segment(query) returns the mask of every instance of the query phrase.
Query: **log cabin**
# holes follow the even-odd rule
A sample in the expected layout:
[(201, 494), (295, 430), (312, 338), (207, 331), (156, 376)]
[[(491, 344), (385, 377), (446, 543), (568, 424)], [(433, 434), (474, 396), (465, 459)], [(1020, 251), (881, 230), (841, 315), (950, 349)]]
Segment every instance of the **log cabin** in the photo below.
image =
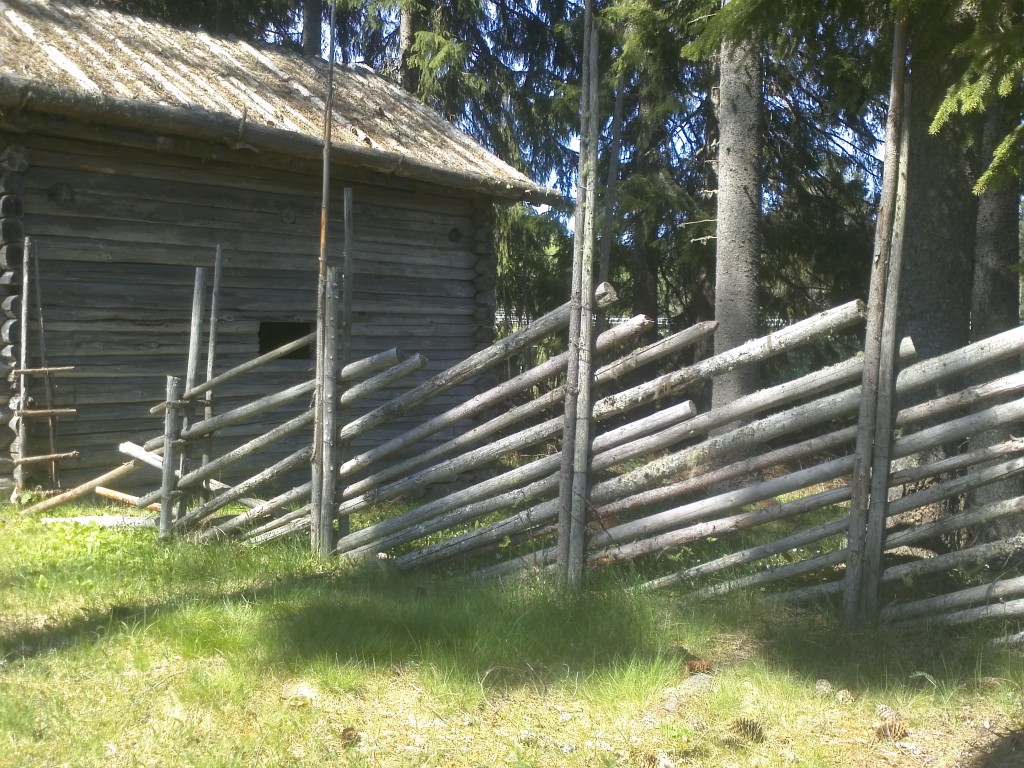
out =
[[(81, 482), (123, 461), (116, 448), (121, 441), (143, 442), (160, 433), (163, 420), (149, 409), (164, 398), (166, 375), (185, 375), (195, 267), (212, 264), (218, 245), (224, 253), (215, 370), (225, 370), (311, 331), (315, 323), (327, 63), (276, 47), (182, 29), (67, 0), (3, 0), (0, 13), (0, 285), (4, 315), (0, 362), (11, 386), (0, 393), (0, 489), (10, 488), (17, 458), (78, 451), (59, 465), (64, 487)], [(335, 66), (328, 243), (333, 259), (341, 252), (343, 189), (353, 189), (355, 267), (352, 310), (352, 360), (395, 347), (430, 358), (420, 377), (431, 376), (492, 342), (494, 300), (494, 205), (551, 201), (555, 195), (504, 163), (390, 81), (361, 65)], [(22, 300), (31, 306), (25, 346), (27, 367), (74, 367), (49, 377), (48, 407), (76, 411), (58, 419), (52, 448), (45, 419), (28, 422), (24, 446), (16, 435)], [(308, 348), (216, 393), (218, 411), (309, 378), (314, 364)], [(222, 435), (232, 445), (296, 414), (294, 409)], [(36, 267), (23, 283), (24, 238), (28, 237)], [(436, 411), (468, 394), (469, 384), (428, 407)], [(44, 401), (43, 382), (33, 377), (30, 393), (38, 409)]]

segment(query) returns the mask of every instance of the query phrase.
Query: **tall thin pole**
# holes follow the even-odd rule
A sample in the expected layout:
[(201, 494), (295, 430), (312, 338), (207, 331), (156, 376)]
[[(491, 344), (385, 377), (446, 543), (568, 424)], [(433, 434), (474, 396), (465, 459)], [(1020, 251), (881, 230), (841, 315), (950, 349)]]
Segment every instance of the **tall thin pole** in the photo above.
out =
[(591, 349), (593, 328), (593, 249), (596, 134), (597, 35), (592, 0), (587, 0), (584, 15), (584, 43), (581, 103), (580, 177), (577, 201), (575, 242), (572, 278), (565, 412), (561, 459), (560, 510), (558, 528), (558, 564), (563, 580), (570, 584), (577, 582), (582, 574), (585, 551), (586, 498), (589, 486)]
[(904, 22), (897, 21), (894, 26), (890, 99), (886, 130), (883, 187), (876, 228), (865, 335), (864, 368), (854, 467), (851, 483), (850, 521), (844, 591), (844, 616), (847, 623), (853, 625), (864, 619), (867, 608), (863, 587), (864, 561), (877, 410), (883, 323), (898, 179), (902, 125), (906, 47)]
[(311, 501), (311, 547), (314, 553), (322, 554), (325, 550), (325, 544), (321, 539), (323, 515), (330, 515), (329, 505), (323, 497), (323, 407), (324, 399), (323, 376), (326, 365), (325, 334), (327, 294), (328, 232), (330, 193), (330, 169), (333, 111), (333, 72), (335, 51), (336, 4), (332, 0), (330, 22), (330, 52), (327, 70), (323, 143), (322, 195), (317, 293), (316, 368), (316, 385), (313, 405), (314, 413), (314, 426), (311, 477), (312, 484)]

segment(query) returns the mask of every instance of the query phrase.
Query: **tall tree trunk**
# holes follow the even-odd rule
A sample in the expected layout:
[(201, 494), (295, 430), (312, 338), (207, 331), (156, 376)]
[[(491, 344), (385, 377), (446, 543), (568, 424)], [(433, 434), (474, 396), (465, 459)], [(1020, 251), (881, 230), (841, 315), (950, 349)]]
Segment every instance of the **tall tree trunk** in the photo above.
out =
[[(1011, 184), (999, 189), (985, 191), (979, 199), (978, 207), (971, 302), (971, 340), (975, 341), (1015, 327), (1019, 321), (1019, 277), (1014, 268), (1019, 262), (1019, 185)], [(982, 168), (989, 162), (998, 143), (1013, 127), (1010, 111), (1005, 109), (1002, 100), (994, 100), (986, 109), (982, 143)], [(981, 487), (970, 494), (969, 503), (974, 507), (1024, 494), (1024, 479), (1016, 478)], [(1024, 530), (1024, 519), (1018, 516), (986, 525), (978, 532), (981, 540), (993, 541)], [(1009, 438), (1011, 429), (1004, 429), (977, 436), (971, 442), (972, 450), (991, 445)], [(1009, 374), (1019, 369), (1018, 362), (1011, 360), (985, 370), (979, 378), (988, 379)]]
[[(762, 144), (762, 80), (760, 59), (756, 52), (747, 46), (726, 44), (722, 47), (719, 98), (718, 198), (715, 292), (715, 317), (719, 324), (715, 337), (715, 352), (720, 353), (757, 336), (758, 299), (757, 265), (761, 244), (761, 190), (760, 163)], [(754, 391), (757, 387), (758, 373), (751, 365), (714, 379), (712, 404), (719, 406)]]
[(305, 56), (321, 57), (323, 53), (323, 0), (303, 0), (302, 39), (302, 49)]
[(416, 32), (423, 29), (423, 12), (419, 10), (413, 10), (409, 8), (402, 8), (400, 12), (399, 43), (399, 65), (400, 83), (403, 89), (410, 93), (416, 94), (418, 90), (420, 73), (418, 68), (411, 66), (410, 60)]
[[(903, 244), (903, 272), (899, 295), (899, 336), (910, 336), (921, 359), (933, 357), (965, 345), (969, 341), (971, 280), (978, 202), (971, 189), (977, 171), (969, 149), (976, 144), (971, 121), (959, 121), (932, 135), (928, 129), (943, 96), (956, 74), (949, 59), (940, 53), (963, 33), (934, 15), (922, 13), (908, 21), (910, 99), (906, 107), (909, 118), (908, 184)], [(956, 512), (953, 501), (935, 503), (912, 514), (906, 521), (919, 522), (940, 519)], [(895, 469), (924, 464), (946, 457), (951, 449), (939, 447), (927, 454), (897, 461)], [(957, 390), (962, 382), (948, 380), (931, 392), (923, 392), (916, 398), (920, 400)], [(930, 545), (939, 550), (949, 544), (937, 540)], [(892, 524), (907, 522), (897, 516)], [(901, 399), (900, 408), (911, 404)]]
[(216, 0), (215, 11), (215, 33), (219, 35), (226, 35), (234, 32), (233, 5), (232, 0)]
[(972, 190), (976, 169), (968, 147), (977, 145), (966, 122), (948, 125), (935, 135), (927, 129), (953, 75), (948, 62), (940, 58), (941, 45), (936, 45), (934, 35), (949, 34), (948, 30), (922, 30), (920, 21), (910, 27), (911, 70), (910, 127), (907, 210), (904, 237), (904, 276), (901, 284), (900, 301), (901, 335), (911, 335), (920, 357), (929, 358), (965, 345), (969, 341), (972, 261), (974, 252), (977, 202)]

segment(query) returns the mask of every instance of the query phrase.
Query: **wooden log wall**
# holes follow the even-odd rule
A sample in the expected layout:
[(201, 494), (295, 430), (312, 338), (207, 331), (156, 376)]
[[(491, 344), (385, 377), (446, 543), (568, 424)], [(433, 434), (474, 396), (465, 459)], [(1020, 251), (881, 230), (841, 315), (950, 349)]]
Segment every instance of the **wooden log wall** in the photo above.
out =
[[(30, 133), (5, 132), (0, 120), (0, 151), (5, 151), (2, 211), (25, 214), (2, 218), (4, 297), (17, 293), (21, 237), (32, 234), (39, 259), (50, 365), (77, 365), (76, 372), (55, 382), (55, 406), (79, 408), (77, 417), (59, 422), (58, 449), (80, 451), (82, 456), (61, 466), (65, 485), (72, 485), (120, 462), (116, 445), (127, 440), (141, 443), (160, 430), (160, 419), (147, 413), (163, 396), (165, 376), (184, 372), (194, 267), (212, 263), (217, 244), (224, 248), (224, 265), (217, 361), (219, 371), (259, 355), (261, 323), (314, 323), (320, 172), (314, 163), (63, 122), (38, 122)], [(425, 354), (429, 359), (420, 381), (446, 369), (486, 344), (493, 325), (493, 270), (489, 202), (450, 195), (445, 190), (334, 169), (337, 214), (331, 221), (332, 253), (341, 251), (341, 188), (354, 187), (356, 263), (352, 351), (355, 360), (394, 346)], [(281, 360), (264, 369), (258, 378), (239, 380), (215, 392), (218, 411), (308, 378), (314, 364), (310, 358)], [(383, 429), (385, 439), (477, 392), (468, 384)], [(214, 453), (290, 418), (309, 405), (303, 401), (269, 416), (266, 423), (225, 430)], [(7, 322), (2, 358), (9, 367), (18, 354), (12, 323)], [(382, 391), (361, 404), (355, 416), (387, 402), (396, 392)], [(289, 443), (263, 459), (270, 462), (296, 449)], [(4, 312), (17, 312), (16, 299), (4, 302)], [(13, 435), (4, 437), (0, 451), (10, 447)]]
[(22, 218), (24, 210), (25, 172), (28, 168), (29, 156), (27, 150), (12, 137), (0, 137), (0, 295), (4, 321), (0, 329), (0, 369), (8, 385), (0, 388), (0, 495), (6, 496), (14, 489), (13, 472), (13, 459), (22, 455), (25, 448), (16, 441), (16, 424), (12, 421), (11, 400), (17, 389), (18, 379), (10, 374), (16, 368), (20, 353), (21, 275), (24, 247), (24, 229)]

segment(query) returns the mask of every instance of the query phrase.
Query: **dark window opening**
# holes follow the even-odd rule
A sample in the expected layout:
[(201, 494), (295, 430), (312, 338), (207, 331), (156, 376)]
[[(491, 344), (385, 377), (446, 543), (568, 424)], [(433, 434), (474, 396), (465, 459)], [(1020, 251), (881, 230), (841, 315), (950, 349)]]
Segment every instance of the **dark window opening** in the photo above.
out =
[[(260, 323), (258, 334), (259, 354), (263, 355), (313, 332), (314, 328), (313, 324), (308, 322), (275, 322), (267, 321)], [(284, 355), (279, 359), (308, 360), (313, 359), (313, 342), (309, 343)]]

